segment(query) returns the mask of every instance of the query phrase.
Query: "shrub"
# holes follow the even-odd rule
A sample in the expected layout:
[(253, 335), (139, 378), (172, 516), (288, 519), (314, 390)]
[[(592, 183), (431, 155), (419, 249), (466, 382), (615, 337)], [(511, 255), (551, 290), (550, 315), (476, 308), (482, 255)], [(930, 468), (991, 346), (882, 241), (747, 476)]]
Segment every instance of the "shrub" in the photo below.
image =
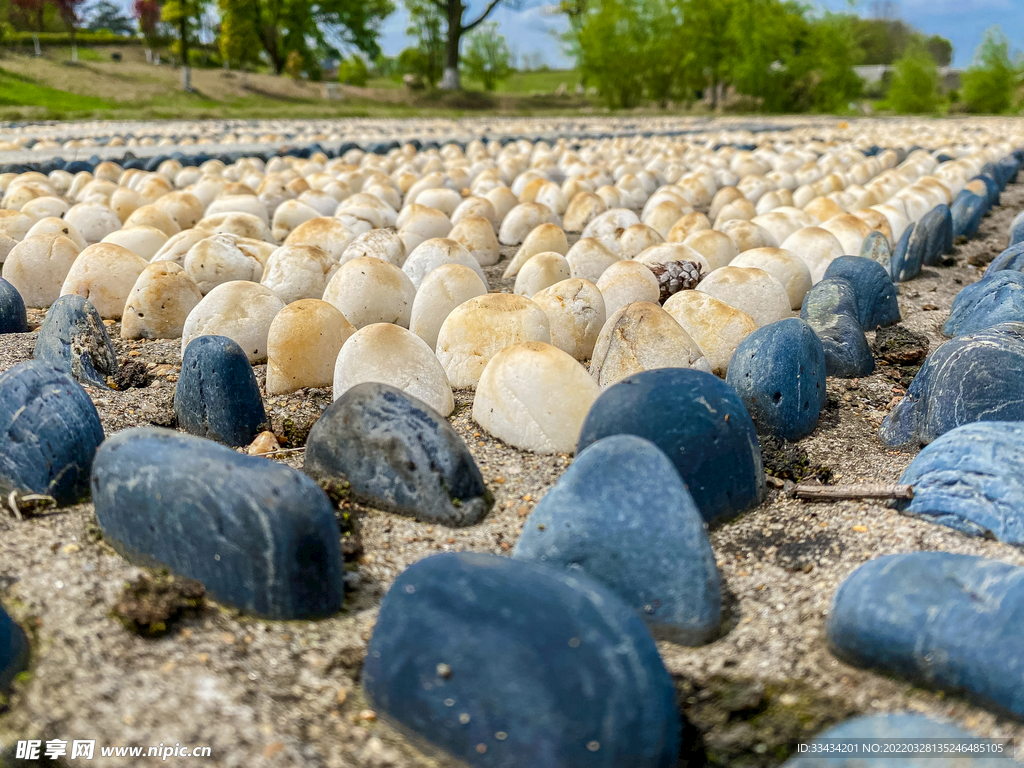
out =
[(369, 76), (369, 70), (363, 58), (354, 54), (341, 62), (338, 69), (338, 81), (351, 86), (366, 87)]

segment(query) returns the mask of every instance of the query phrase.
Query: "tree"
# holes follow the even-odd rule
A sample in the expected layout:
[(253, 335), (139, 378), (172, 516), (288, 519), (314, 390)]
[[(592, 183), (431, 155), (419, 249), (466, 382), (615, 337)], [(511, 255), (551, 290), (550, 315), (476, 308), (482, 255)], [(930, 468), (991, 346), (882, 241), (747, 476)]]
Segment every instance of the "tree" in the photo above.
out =
[(938, 66), (949, 66), (952, 60), (953, 48), (951, 41), (938, 35), (934, 35), (925, 39), (925, 45), (930, 55)]
[(72, 61), (77, 63), (78, 57), (76, 38), (77, 26), (79, 21), (78, 14), (78, 8), (84, 0), (51, 0), (56, 7), (61, 18), (70, 35), (72, 54)]
[(353, 54), (341, 62), (338, 69), (338, 78), (339, 82), (349, 85), (360, 87), (366, 87), (369, 76), (369, 70), (363, 58), (358, 55)]
[(893, 108), (900, 114), (931, 113), (938, 108), (938, 75), (936, 63), (926, 48), (919, 46), (912, 46), (896, 64), (888, 99)]
[(161, 20), (174, 26), (178, 35), (178, 43), (177, 50), (181, 57), (181, 80), (183, 90), (189, 92), (193, 89), (191, 85), (190, 50), (190, 41), (206, 9), (206, 0), (168, 0), (161, 10)]
[(447, 90), (457, 90), (461, 88), (459, 69), (461, 40), (463, 36), (477, 27), (489, 16), (500, 3), (515, 9), (520, 8), (521, 0), (487, 0), (487, 4), (475, 18), (468, 22), (463, 23), (463, 17), (467, 9), (462, 0), (417, 0), (407, 4), (412, 12), (412, 6), (431, 4), (442, 14), (445, 22), (445, 65), (441, 88)]
[(133, 16), (137, 21), (148, 48), (153, 48), (158, 34), (158, 26), (161, 16), (161, 8), (156, 0), (134, 0), (133, 9)]
[(124, 14), (120, 6), (108, 0), (100, 0), (96, 4), (91, 6), (87, 9), (88, 15), (85, 28), (91, 31), (107, 30), (116, 34), (129, 35), (135, 33), (135, 26), (130, 18)]
[(19, 17), (23, 20), (22, 25), (29, 29), (33, 23), (35, 27), (34, 31), (41, 32), (45, 32), (45, 23), (44, 16), (47, 4), (45, 0), (12, 0), (12, 10), (16, 11), (15, 19)]
[(1017, 75), (1009, 51), (1009, 43), (1001, 28), (997, 25), (988, 29), (982, 43), (976, 51), (973, 64), (964, 74), (962, 92), (963, 99), (970, 111), (980, 113), (1000, 113), (1006, 111), (1011, 105), (1013, 88)]
[(433, 88), (441, 78), (444, 70), (445, 54), (445, 19), (432, 0), (404, 0), (409, 14), (410, 22), (405, 33), (417, 39), (417, 46), (412, 49), (406, 49), (399, 55), (399, 62), (405, 72), (409, 72), (419, 75)]
[(468, 49), (464, 58), (467, 74), (474, 79), (482, 82), (486, 90), (491, 91), (495, 89), (497, 82), (507, 79), (511, 72), (511, 54), (506, 38), (497, 32), (497, 24), (492, 22), (482, 25), (468, 37)]
[(235, 65), (240, 68), (256, 63), (262, 46), (257, 30), (257, 19), (251, 14), (254, 10), (252, 3), (245, 0), (219, 0), (219, 7), (221, 18), (220, 33), (218, 43), (222, 59), (228, 67)]

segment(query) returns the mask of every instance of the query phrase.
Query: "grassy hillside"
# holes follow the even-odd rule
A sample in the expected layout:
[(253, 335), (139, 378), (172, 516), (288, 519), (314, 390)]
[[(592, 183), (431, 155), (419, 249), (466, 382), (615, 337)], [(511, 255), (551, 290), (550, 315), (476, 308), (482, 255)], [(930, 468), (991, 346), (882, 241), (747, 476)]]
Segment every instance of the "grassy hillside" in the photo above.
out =
[[(465, 114), (483, 112), (514, 115), (541, 112), (575, 112), (589, 106), (585, 100), (572, 95), (577, 79), (574, 72), (541, 72), (517, 73), (494, 94), (485, 94), (474, 82), (467, 83), (467, 93), (445, 94), (434, 92), (411, 93), (393, 81), (371, 82), (369, 88), (336, 87), (343, 99), (326, 99), (323, 84), (270, 75), (206, 69), (193, 69), (193, 94), (180, 91), (179, 71), (166, 65), (156, 66), (146, 63), (140, 48), (79, 49), (79, 62), (71, 63), (69, 48), (46, 49), (43, 57), (11, 53), (0, 56), (0, 120), (109, 118), (142, 119), (237, 117), (390, 117)], [(558, 97), (551, 95), (562, 81), (568, 85), (570, 96)], [(111, 53), (121, 53), (122, 61), (112, 61)]]

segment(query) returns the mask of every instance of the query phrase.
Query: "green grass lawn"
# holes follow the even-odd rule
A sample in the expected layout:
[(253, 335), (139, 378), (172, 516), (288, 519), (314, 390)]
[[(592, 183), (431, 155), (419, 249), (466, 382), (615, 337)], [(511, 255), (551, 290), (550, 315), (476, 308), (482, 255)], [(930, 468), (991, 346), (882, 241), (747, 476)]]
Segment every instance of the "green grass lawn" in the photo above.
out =
[[(569, 93), (573, 93), (579, 80), (579, 73), (574, 70), (550, 70), (544, 71), (514, 72), (508, 79), (497, 84), (496, 92), (529, 94), (534, 93), (552, 94), (561, 83), (566, 83)], [(372, 78), (366, 83), (369, 88), (393, 89), (404, 88), (403, 83), (390, 78)], [(463, 78), (463, 86), (469, 90), (484, 91), (483, 84), (468, 78)]]
[(0, 70), (0, 105), (14, 107), (42, 108), (46, 114), (58, 117), (68, 113), (80, 113), (113, 108), (114, 104), (99, 98), (79, 95), (47, 87), (4, 70)]

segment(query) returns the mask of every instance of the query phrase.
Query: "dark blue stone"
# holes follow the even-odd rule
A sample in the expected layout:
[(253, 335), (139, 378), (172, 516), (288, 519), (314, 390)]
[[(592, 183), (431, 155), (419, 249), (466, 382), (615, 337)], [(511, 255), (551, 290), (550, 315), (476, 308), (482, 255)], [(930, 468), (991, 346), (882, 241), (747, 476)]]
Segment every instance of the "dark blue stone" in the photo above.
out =
[(1014, 218), (1011, 224), (1009, 236), (1009, 246), (1015, 246), (1024, 243), (1024, 210)]
[(923, 262), (924, 266), (935, 266), (941, 263), (944, 255), (951, 252), (953, 247), (953, 228), (952, 215), (948, 205), (940, 204), (927, 213), (920, 221), (920, 226), (924, 227), (928, 234), (924, 251)]
[[(973, 743), (984, 749), (984, 744), (970, 733), (949, 724), (911, 713), (862, 715), (827, 730), (816, 737), (811, 745), (818, 744), (820, 750), (831, 750), (795, 756), (783, 764), (783, 768), (982, 768), (999, 763), (990, 757), (972, 758), (970, 751), (950, 751), (948, 758), (938, 754), (921, 754), (903, 753), (897, 758), (891, 751), (887, 754), (881, 751), (886, 743), (893, 744), (906, 739), (925, 741), (948, 740), (950, 748), (955, 749)], [(861, 746), (856, 740), (871, 740), (880, 751), (874, 756), (849, 752), (842, 754), (839, 749), (841, 742), (848, 742), (850, 747)]]
[(211, 441), (162, 429), (138, 428), (119, 432), (103, 444), (93, 465), (92, 488), (95, 511), (106, 540), (128, 558), (141, 564), (166, 566), (175, 573), (198, 580), (220, 601), (271, 619), (302, 619), (328, 615), (341, 609), (343, 594), (343, 566), (338, 526), (330, 501), (310, 478), (283, 464), (245, 455)]
[(855, 666), (873, 669), (935, 689), (965, 694), (987, 707), (1024, 719), (1024, 644), (1024, 569), (984, 558), (940, 552), (916, 552), (882, 557), (861, 566), (838, 588), (826, 625), (828, 641), (835, 655)]
[(0, 692), (6, 691), (18, 673), (22, 671), (28, 662), (29, 650), (29, 644), (23, 631), (6, 612), (0, 605)]
[(972, 238), (977, 232), (987, 208), (987, 200), (966, 189), (961, 191), (951, 207), (954, 237), (962, 237)]
[(476, 524), (485, 516), (494, 501), (466, 445), (447, 420), (424, 403), (389, 385), (377, 383), (364, 383), (349, 389), (326, 410), (310, 431), (306, 444), (304, 471), (316, 480), (347, 481), (356, 498), (374, 507), (411, 516), (423, 522), (456, 526)]
[(90, 471), (97, 448), (104, 439), (103, 429), (94, 405), (82, 387), (63, 371), (40, 361), (29, 361), (15, 366), (0, 375), (0, 490), (5, 498), (12, 491), (50, 495), (61, 505), (77, 503), (88, 496)]
[[(895, 274), (894, 282), (905, 282), (918, 276), (924, 263), (929, 243), (932, 238), (932, 233), (926, 220), (928, 214), (913, 226), (906, 248), (898, 262), (898, 269)], [(897, 269), (897, 257), (894, 257), (893, 270)]]
[(82, 172), (92, 173), (95, 167), (89, 162), (81, 160), (76, 160), (68, 163), (63, 170), (67, 171), (68, 173), (75, 174)]
[(646, 371), (624, 379), (603, 392), (588, 412), (577, 445), (577, 453), (606, 436), (618, 434), (633, 434), (651, 441), (661, 449), (675, 465), (706, 521), (733, 516), (761, 502), (765, 493), (765, 479), (755, 427), (742, 401), (733, 388), (713, 375), (690, 369), (665, 368)]
[(801, 317), (810, 325), (821, 341), (824, 349), (827, 375), (842, 378), (857, 378), (868, 375), (874, 370), (874, 359), (858, 317), (857, 297), (854, 287), (848, 280), (830, 278), (821, 280), (806, 294), (801, 310)]
[(1020, 164), (1015, 156), (1012, 154), (1003, 158), (995, 164), (996, 179), (1000, 181), (1000, 188), (1004, 190), (1008, 183), (1015, 182), (1020, 168)]
[(1003, 323), (975, 333), (959, 336), (943, 344), (929, 355), (903, 398), (886, 417), (880, 428), (880, 438), (889, 445), (900, 445), (912, 442), (927, 444), (955, 427), (980, 421), (1024, 421), (1024, 400), (1020, 397), (1024, 382), (1024, 323)]
[(236, 342), (225, 337), (209, 335), (197, 337), (187, 345), (183, 358), (181, 372), (174, 392), (174, 410), (178, 426), (186, 432), (233, 446), (248, 445), (266, 426), (267, 420), (257, 381), (246, 355)]
[(0, 334), (28, 332), (27, 316), (24, 302), (19, 292), (10, 282), (0, 278)]
[(98, 313), (90, 302), (81, 296), (70, 294), (59, 297), (48, 310), (44, 321), (40, 328), (33, 354), (35, 358), (60, 368), (84, 383), (106, 389), (106, 377), (115, 375), (118, 368), (117, 358), (108, 334)]
[(990, 535), (1009, 544), (1024, 545), (1024, 475), (1020, 472), (1024, 463), (1024, 422), (980, 422), (962, 426), (947, 432), (922, 450), (903, 474), (900, 482), (914, 486), (914, 499), (897, 501), (897, 507), (905, 512), (974, 536)]
[(649, 632), (633, 611), (604, 587), (581, 574), (572, 574), (533, 562), (475, 553), (444, 553), (418, 561), (399, 576), (382, 602), (362, 672), (366, 693), (376, 711), (465, 764), (481, 768), (669, 768), (676, 765), (680, 746), (680, 723), (673, 686)]
[(970, 180), (972, 181), (979, 180), (983, 182), (987, 190), (986, 207), (986, 211), (992, 207), (1000, 204), (1000, 187), (992, 175), (984, 172)]
[(892, 251), (888, 240), (882, 232), (876, 230), (869, 233), (867, 237), (863, 241), (859, 256), (876, 262), (885, 270), (887, 277), (891, 275)]
[(614, 435), (598, 441), (583, 451), (532, 513), (513, 552), (513, 557), (542, 562), (586, 575), (604, 585), (637, 613), (657, 638), (696, 646), (714, 638), (721, 620), (721, 595), (718, 570), (703, 518), (672, 462), (654, 443), (632, 435)]
[(911, 237), (915, 228), (915, 223), (910, 223), (897, 242), (893, 250), (889, 266), (891, 279), (895, 282), (899, 282), (899, 277), (904, 270), (904, 266)]
[(949, 317), (944, 326), (943, 333), (951, 337), (975, 332), (1004, 322), (1024, 322), (1024, 273), (1007, 270), (996, 271), (991, 277), (963, 288), (956, 296)]
[[(1024, 242), (1012, 244), (991, 262), (983, 275), (983, 279), (988, 279), (1006, 270), (1020, 272), (1024, 272)], [(1021, 221), (1024, 222), (1024, 216)]]
[(813, 432), (826, 402), (826, 358), (822, 343), (810, 325), (798, 318), (788, 318), (761, 328), (747, 336), (738, 347), (730, 363), (726, 381), (733, 386), (749, 412), (758, 433), (772, 435), (787, 440), (797, 440)]
[(872, 330), (899, 322), (900, 314), (897, 296), (897, 288), (882, 264), (862, 256), (840, 256), (831, 262), (824, 274), (824, 279), (836, 278), (846, 280), (854, 289), (857, 319), (863, 329)]

